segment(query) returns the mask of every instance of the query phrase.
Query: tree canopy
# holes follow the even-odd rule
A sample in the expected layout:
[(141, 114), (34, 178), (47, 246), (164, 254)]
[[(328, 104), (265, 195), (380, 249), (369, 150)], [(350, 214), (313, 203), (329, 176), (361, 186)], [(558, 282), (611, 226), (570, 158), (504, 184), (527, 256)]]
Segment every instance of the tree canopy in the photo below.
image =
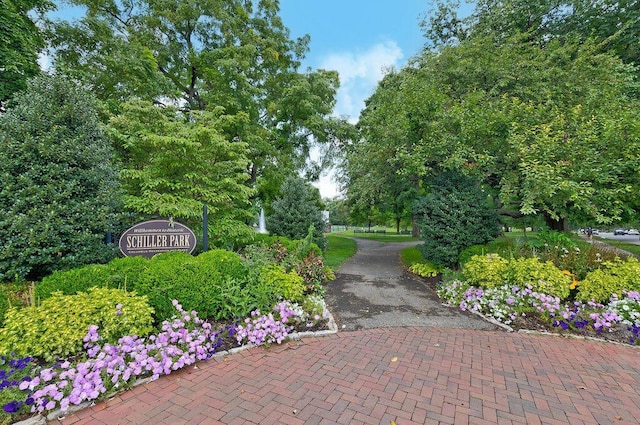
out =
[[(640, 181), (640, 137), (637, 69), (616, 56), (607, 43), (587, 37), (579, 37), (568, 30), (562, 37), (552, 37), (525, 18), (537, 16), (536, 7), (551, 6), (530, 2), (501, 2), (481, 1), (473, 17), (464, 21), (440, 21), (439, 34), (446, 39), (436, 50), (425, 50), (401, 71), (388, 73), (368, 101), (359, 121), (361, 138), (350, 149), (348, 169), (349, 193), (381, 195), (372, 205), (378, 208), (395, 197), (394, 190), (399, 190), (406, 198), (425, 191), (433, 178), (449, 170), (457, 170), (482, 181), (493, 195), (498, 211), (511, 216), (542, 215), (551, 228), (563, 230), (570, 219), (578, 223), (609, 223), (628, 220), (637, 215)], [(511, 16), (501, 3), (509, 3), (528, 10)], [(557, 19), (554, 28), (566, 22)], [(539, 22), (551, 25), (546, 18)], [(536, 27), (542, 35), (531, 30)]]
[(28, 79), (38, 74), (40, 70), (38, 63), (38, 54), (45, 48), (45, 40), (42, 32), (35, 23), (35, 18), (53, 7), (52, 2), (45, 0), (0, 0), (0, 56), (0, 107), (16, 92), (25, 88)]
[(218, 131), (228, 140), (244, 142), (248, 147), (246, 168), (250, 182), (261, 191), (273, 191), (263, 197), (273, 197), (285, 176), (304, 167), (313, 143), (333, 143), (347, 123), (330, 116), (339, 82), (337, 72), (322, 70), (299, 72), (300, 64), (308, 48), (309, 36), (292, 41), (278, 14), (279, 6), (277, 0), (181, 1), (139, 0), (114, 1), (104, 0), (72, 0), (72, 4), (86, 6), (87, 14), (76, 22), (57, 22), (54, 28), (55, 67), (90, 85), (97, 96), (110, 104), (113, 111), (118, 114), (120, 103), (133, 97), (157, 104), (173, 104), (185, 111), (222, 109), (226, 116), (242, 116)]

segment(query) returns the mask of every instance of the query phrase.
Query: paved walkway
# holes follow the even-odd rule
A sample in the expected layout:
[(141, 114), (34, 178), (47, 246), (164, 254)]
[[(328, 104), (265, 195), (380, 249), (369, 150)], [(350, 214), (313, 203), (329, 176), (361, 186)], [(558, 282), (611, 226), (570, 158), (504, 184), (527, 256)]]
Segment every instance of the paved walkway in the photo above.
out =
[[(66, 424), (365, 424), (640, 424), (640, 348), (563, 337), (519, 334), (464, 326), (475, 321), (439, 312), (446, 320), (436, 327), (420, 322), (421, 326), (392, 327), (393, 311), (351, 315), (337, 304), (334, 313), (347, 329), (358, 329), (323, 337), (312, 337), (268, 348), (257, 347), (224, 357), (218, 357), (122, 393), (112, 399), (52, 422)], [(404, 308), (410, 317), (421, 315), (420, 301), (409, 300), (417, 294), (412, 286), (399, 285), (400, 293), (385, 292), (384, 272), (390, 282), (399, 276), (395, 265), (382, 267), (382, 258), (365, 249), (360, 254), (370, 257), (368, 262), (361, 256), (353, 259), (339, 271), (348, 278), (343, 286), (329, 294), (338, 298), (358, 298), (360, 303), (384, 298), (397, 307), (398, 318), (403, 307), (395, 298), (399, 295), (419, 307)], [(368, 276), (364, 283), (370, 295), (363, 297), (353, 276)], [(382, 327), (368, 328), (375, 323)]]

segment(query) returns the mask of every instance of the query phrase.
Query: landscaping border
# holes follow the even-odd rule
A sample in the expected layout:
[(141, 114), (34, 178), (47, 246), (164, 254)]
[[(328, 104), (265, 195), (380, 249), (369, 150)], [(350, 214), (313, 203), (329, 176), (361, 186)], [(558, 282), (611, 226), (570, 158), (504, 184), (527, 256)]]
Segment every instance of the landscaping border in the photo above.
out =
[[(60, 409), (49, 412), (46, 416), (40, 414), (24, 420), (14, 423), (14, 425), (45, 425), (50, 421), (64, 418), (67, 414), (76, 412), (95, 405), (96, 401), (89, 401), (76, 405), (70, 406), (63, 416)], [(320, 337), (335, 334), (339, 331), (333, 316), (323, 302), (324, 314), (327, 318), (327, 330), (296, 332), (289, 334), (287, 340), (299, 340), (305, 337)], [(260, 346), (253, 344), (247, 344), (227, 350), (214, 353), (211, 357), (203, 361), (205, 362), (216, 358), (220, 358)], [(109, 394), (106, 398), (107, 400), (134, 387), (154, 381), (150, 376), (134, 381), (130, 388), (119, 390)], [(197, 368), (198, 361), (192, 366)], [(99, 402), (104, 400), (97, 400)]]

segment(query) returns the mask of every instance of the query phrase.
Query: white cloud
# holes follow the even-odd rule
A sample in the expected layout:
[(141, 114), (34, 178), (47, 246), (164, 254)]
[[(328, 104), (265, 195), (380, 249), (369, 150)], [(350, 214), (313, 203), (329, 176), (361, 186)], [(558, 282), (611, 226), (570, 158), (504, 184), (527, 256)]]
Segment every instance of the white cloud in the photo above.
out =
[[(400, 68), (401, 61), (403, 54), (395, 41), (386, 41), (374, 45), (365, 51), (351, 52), (342, 52), (330, 54), (321, 60), (319, 68), (338, 71), (340, 78), (340, 86), (337, 96), (337, 100), (334, 114), (338, 116), (346, 116), (350, 122), (356, 123), (364, 106), (364, 101), (373, 94), (379, 81), (383, 78), (389, 68)], [(338, 187), (334, 180), (333, 170), (329, 170), (314, 185), (319, 188), (322, 198), (332, 198), (339, 195)]]
[(320, 68), (338, 71), (341, 85), (337, 95), (337, 102), (335, 110), (335, 114), (339, 116), (347, 116), (351, 122), (356, 122), (367, 98), (372, 95), (378, 83), (383, 77), (387, 69), (392, 67), (398, 68), (403, 55), (401, 50), (395, 41), (385, 41), (374, 45), (365, 51), (351, 52), (340, 52), (331, 54), (320, 60)]

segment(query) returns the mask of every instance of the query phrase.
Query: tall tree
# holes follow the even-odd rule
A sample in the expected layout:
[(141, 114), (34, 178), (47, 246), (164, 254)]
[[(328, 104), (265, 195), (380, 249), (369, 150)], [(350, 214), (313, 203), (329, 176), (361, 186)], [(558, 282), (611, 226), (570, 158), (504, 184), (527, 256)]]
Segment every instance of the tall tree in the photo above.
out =
[[(633, 194), (640, 186), (640, 177), (636, 170), (640, 167), (637, 86), (634, 70), (610, 54), (601, 52), (598, 46), (588, 42), (549, 42), (544, 47), (517, 34), (503, 44), (496, 44), (493, 37), (473, 37), (454, 46), (445, 46), (437, 53), (425, 53), (400, 73), (400, 81), (391, 99), (401, 99), (384, 108), (367, 106), (361, 119), (379, 128), (361, 143), (369, 145), (370, 159), (380, 152), (395, 156), (402, 166), (400, 173), (429, 179), (443, 170), (454, 169), (479, 178), (491, 188), (503, 213), (513, 215), (542, 214), (551, 228), (564, 229), (569, 218), (607, 223), (628, 218), (639, 205)], [(374, 96), (386, 91), (382, 83)], [(404, 135), (398, 133), (399, 129), (407, 129)], [(387, 147), (395, 143), (396, 150)]]
[(120, 197), (113, 151), (98, 116), (96, 99), (73, 82), (55, 75), (43, 75), (30, 81), (25, 91), (17, 95), (6, 113), (0, 116), (0, 235), (3, 246), (0, 252), (0, 280), (7, 281), (14, 279), (38, 279), (56, 270), (109, 260), (115, 252), (104, 244), (104, 233), (114, 230), (117, 223)]
[(209, 0), (201, 1), (129, 0), (118, 2), (107, 0), (73, 0), (72, 3), (87, 6), (87, 15), (75, 23), (60, 22), (55, 32), (56, 65), (95, 87), (101, 97), (117, 103), (133, 95), (148, 101), (180, 104), (186, 110), (213, 110), (221, 106), (227, 115), (243, 114), (246, 118), (224, 128), (227, 139), (245, 142), (249, 147), (247, 172), (251, 183), (263, 184), (258, 178), (269, 174), (274, 169), (289, 170), (303, 168), (312, 142), (332, 142), (344, 122), (330, 117), (339, 83), (337, 73), (328, 71), (299, 72), (300, 62), (308, 48), (309, 37), (290, 40), (288, 31), (278, 15), (279, 9), (277, 0)]
[(36, 24), (34, 17), (41, 16), (46, 11), (53, 8), (53, 4), (46, 0), (0, 0), (0, 56), (0, 107), (16, 92), (25, 88), (27, 80), (39, 73), (38, 56), (45, 46), (45, 42), (42, 32)]

